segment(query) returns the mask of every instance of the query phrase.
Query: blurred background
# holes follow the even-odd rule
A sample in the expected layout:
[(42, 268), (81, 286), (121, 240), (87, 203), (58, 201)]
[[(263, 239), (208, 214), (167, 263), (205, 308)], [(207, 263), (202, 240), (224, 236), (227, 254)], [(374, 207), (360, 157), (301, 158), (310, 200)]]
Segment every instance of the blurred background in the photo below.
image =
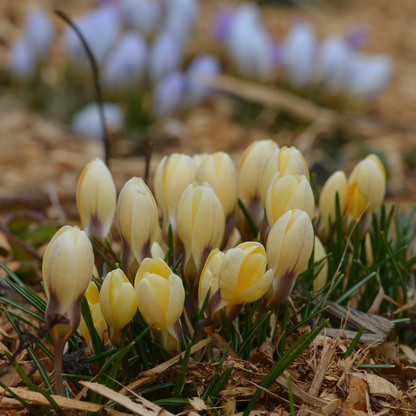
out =
[(410, 207), (416, 193), (416, 27), (416, 5), (413, 0), (270, 0), (252, 2), (221, 0), (1, 0), (0, 6), (0, 206), (3, 214), (18, 206), (45, 211), (48, 217), (63, 221), (66, 215), (76, 217), (75, 196), (76, 183), (85, 164), (95, 157), (104, 158), (102, 136), (91, 69), (80, 42), (72, 29), (52, 12), (59, 8), (73, 19), (91, 47), (100, 69), (106, 121), (111, 135), (111, 168), (118, 190), (133, 176), (144, 176), (147, 155), (151, 152), (150, 182), (161, 156), (175, 152), (194, 153), (225, 151), (238, 163), (245, 148), (253, 141), (272, 138), (281, 146), (296, 146), (301, 150), (320, 184), (336, 170), (342, 169), (349, 173), (354, 165), (371, 151), (377, 153), (386, 165), (388, 177), (387, 199), (397, 201), (400, 207)]

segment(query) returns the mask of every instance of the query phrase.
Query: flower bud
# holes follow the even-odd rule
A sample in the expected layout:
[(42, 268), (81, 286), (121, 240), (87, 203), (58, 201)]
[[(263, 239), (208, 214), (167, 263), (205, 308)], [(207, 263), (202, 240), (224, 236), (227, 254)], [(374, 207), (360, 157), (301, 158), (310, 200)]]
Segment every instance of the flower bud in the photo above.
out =
[(196, 179), (198, 183), (206, 182), (211, 186), (218, 197), (223, 207), (226, 220), (224, 237), (222, 246), (227, 243), (228, 239), (233, 227), (235, 209), (237, 205), (238, 197), (238, 181), (236, 168), (229, 155), (223, 152), (219, 152), (206, 157), (197, 172)]
[[(89, 306), (93, 323), (99, 337), (105, 346), (108, 341), (108, 329), (107, 324), (102, 313), (100, 302), (100, 294), (97, 287), (94, 282), (90, 282), (87, 291), (85, 292), (85, 296)], [(94, 352), (92, 344), (91, 337), (89, 330), (82, 316), (81, 319), (78, 330), (81, 334), (86, 342), (89, 349), (92, 354)]]
[(369, 232), (367, 232), (365, 238), (365, 245), (366, 263), (367, 267), (372, 267), (374, 264), (374, 254), (372, 245), (371, 236)]
[(290, 294), (298, 274), (304, 269), (308, 262), (313, 249), (314, 234), (311, 222), (307, 213), (303, 211), (295, 209), (287, 212), (273, 225), (268, 236), (267, 244), (266, 248), (268, 261), (268, 267), (274, 271), (274, 275), (272, 284), (266, 296), (271, 309), (286, 301)]
[[(239, 197), (247, 209), (255, 223), (259, 226), (262, 222), (264, 215), (264, 210), (261, 202), (260, 191), (261, 176), (265, 164), (271, 153), (278, 148), (277, 144), (271, 140), (254, 141), (245, 151), (240, 162), (238, 170), (238, 191)], [(244, 240), (248, 240), (254, 237), (246, 220), (242, 217), (239, 228)]]
[(159, 79), (156, 83), (154, 89), (154, 94), (153, 113), (156, 117), (161, 118), (171, 116), (174, 112), (179, 110), (183, 106), (186, 89), (186, 79), (180, 72), (170, 72)]
[[(94, 257), (91, 243), (85, 232), (76, 227), (63, 226), (55, 235), (50, 242), (44, 254), (42, 270), (46, 293), (48, 300), (45, 316), (47, 326), (54, 344), (55, 354), (55, 375), (58, 394), (63, 395), (62, 370), (62, 357), (64, 347), (67, 341), (79, 326), (81, 315), (81, 301), (90, 283), (94, 264)], [(54, 324), (55, 319), (60, 316), (66, 318), (69, 322)]]
[(347, 179), (345, 173), (342, 171), (337, 171), (328, 178), (322, 189), (319, 202), (319, 211), (320, 215), (318, 236), (325, 242), (328, 240), (330, 235), (332, 226), (336, 220), (336, 194), (338, 193), (341, 215), (343, 215), (346, 207), (347, 187)]
[(114, 346), (119, 347), (122, 333), (124, 327), (131, 322), (137, 310), (137, 300), (133, 285), (129, 281), (121, 269), (116, 269), (107, 274), (103, 282), (100, 293), (100, 302), (101, 308), (109, 329), (109, 336), (111, 341)]
[(121, 3), (122, 13), (123, 17), (129, 26), (142, 33), (147, 37), (151, 37), (160, 26), (160, 19), (162, 15), (162, 4), (151, 0), (125, 0)]
[(174, 238), (177, 234), (177, 220), (176, 220), (178, 205), (180, 199), (187, 186), (190, 185), (195, 178), (196, 169), (193, 159), (188, 155), (174, 153), (168, 157), (163, 157), (156, 170), (154, 182), (154, 190), (157, 202), (163, 213), (163, 232), (166, 239), (168, 235), (169, 224), (171, 225)]
[(288, 175), (280, 178), (280, 174), (276, 174), (269, 187), (266, 200), (266, 211), (267, 217), (270, 227), (285, 213), (294, 209), (299, 209), (306, 212), (310, 219), (312, 219), (314, 211), (314, 196), (310, 184), (305, 176), (293, 175)]
[(27, 80), (31, 78), (35, 75), (36, 71), (36, 61), (35, 56), (30, 44), (27, 40), (23, 39), (18, 41), (11, 46), (10, 51), (9, 58), (9, 62), (8, 66), (11, 77), (21, 80)]
[(223, 238), (225, 221), (224, 212), (221, 203), (214, 191), (209, 184), (203, 183), (200, 187), (195, 180), (192, 184), (187, 187), (180, 200), (178, 206), (177, 224), (178, 228), (178, 235), (184, 249), (182, 259), (182, 275), (187, 284), (188, 294), (188, 305), (190, 313), (196, 299), (200, 275), (209, 254), (212, 250), (219, 247)]
[(198, 170), (201, 165), (209, 155), (208, 153), (197, 153), (196, 155), (195, 153), (192, 157), (193, 160), (195, 165), (195, 169)]
[(155, 241), (152, 245), (151, 250), (151, 254), (153, 259), (162, 259), (162, 261), (165, 257), (165, 253), (161, 246)]
[(173, 273), (167, 265), (161, 260), (146, 259), (141, 265), (138, 271), (135, 281), (135, 289), (140, 312), (148, 325), (158, 322), (152, 329), (154, 332), (161, 329), (161, 345), (173, 354), (179, 351), (182, 337), (182, 330), (180, 320), (179, 320), (183, 310), (185, 298), (185, 292), (181, 278)]
[[(320, 290), (326, 285), (328, 276), (328, 262), (327, 258), (324, 262), (319, 264), (318, 269), (321, 269), (319, 273), (315, 279), (313, 283), (313, 290), (316, 294)], [(325, 258), (327, 255), (326, 251), (322, 243), (319, 238), (315, 235), (314, 258), (314, 263), (318, 262)]]
[(371, 216), (382, 204), (385, 196), (386, 180), (386, 175), (383, 165), (378, 157), (374, 154), (370, 154), (363, 160), (356, 165), (349, 177), (347, 185), (346, 211), (351, 219), (356, 220), (362, 215), (361, 222), (362, 228), (361, 230), (363, 237), (370, 223)]
[(121, 190), (117, 204), (117, 217), (123, 245), (122, 262), (122, 268), (130, 280), (132, 281), (141, 262), (147, 257), (151, 257), (151, 249), (158, 224), (158, 216), (156, 203), (152, 193), (141, 178), (131, 178)]
[(116, 205), (116, 188), (111, 174), (107, 166), (101, 160), (97, 158), (86, 165), (79, 179), (77, 189), (77, 193), (76, 197), (78, 210), (83, 228), (90, 238), (95, 237), (102, 241), (108, 237), (115, 213)]
[(261, 175), (261, 198), (264, 206), (266, 206), (267, 191), (276, 173), (279, 173), (280, 178), (287, 175), (304, 175), (308, 181), (310, 180), (309, 171), (303, 156), (299, 150), (294, 147), (282, 147), (284, 148), (274, 150), (273, 152), (267, 160)]
[(229, 250), (224, 254), (217, 249), (211, 252), (207, 260), (201, 276), (199, 287), (199, 306), (201, 309), (210, 288), (210, 297), (207, 307), (208, 318), (205, 323), (210, 324), (213, 320), (220, 321), (220, 315), (219, 311), (224, 308), (227, 317), (229, 321), (234, 320), (240, 313), (245, 303), (254, 302), (262, 297), (266, 292), (270, 286), (273, 278), (273, 270), (266, 271), (267, 259), (265, 249), (260, 243), (250, 242), (241, 244), (234, 248)]

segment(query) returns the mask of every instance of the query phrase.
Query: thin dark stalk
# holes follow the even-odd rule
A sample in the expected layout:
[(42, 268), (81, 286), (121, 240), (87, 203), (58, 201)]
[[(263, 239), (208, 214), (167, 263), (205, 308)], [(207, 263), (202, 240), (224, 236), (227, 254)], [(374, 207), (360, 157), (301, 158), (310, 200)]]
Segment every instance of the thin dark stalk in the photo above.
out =
[(110, 140), (106, 126), (103, 105), (103, 101), (100, 82), (99, 73), (99, 69), (93, 54), (90, 48), (82, 34), (78, 28), (68, 15), (67, 15), (62, 11), (56, 8), (55, 14), (62, 18), (76, 33), (82, 43), (86, 53), (91, 66), (92, 73), (99, 113), (103, 131), (103, 137), (105, 157), (105, 164), (109, 167)]
[(151, 158), (153, 151), (153, 142), (151, 141), (150, 140), (147, 144), (147, 148), (145, 152), (145, 159), (146, 163), (144, 175), (144, 182), (145, 182), (147, 186), (149, 181), (150, 165)]
[(59, 338), (53, 339), (54, 347), (54, 365), (55, 385), (56, 391), (59, 396), (64, 396), (64, 389), (62, 371), (62, 366), (64, 347), (67, 342)]

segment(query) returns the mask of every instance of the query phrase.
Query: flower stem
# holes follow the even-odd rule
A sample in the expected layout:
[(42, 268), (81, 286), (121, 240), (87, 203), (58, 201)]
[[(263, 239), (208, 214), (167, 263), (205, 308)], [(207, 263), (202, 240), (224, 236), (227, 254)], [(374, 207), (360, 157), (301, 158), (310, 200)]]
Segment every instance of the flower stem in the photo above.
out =
[(64, 396), (64, 387), (63, 382), (62, 369), (63, 353), (66, 342), (59, 338), (53, 340), (54, 348), (54, 367), (55, 381), (56, 391), (59, 396)]

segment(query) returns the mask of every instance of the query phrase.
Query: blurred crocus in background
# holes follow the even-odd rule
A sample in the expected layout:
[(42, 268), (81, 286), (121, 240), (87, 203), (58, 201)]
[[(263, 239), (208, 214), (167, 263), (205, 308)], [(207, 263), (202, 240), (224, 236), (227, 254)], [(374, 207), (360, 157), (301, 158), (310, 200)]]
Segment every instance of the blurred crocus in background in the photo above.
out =
[(29, 79), (33, 77), (36, 71), (36, 62), (35, 57), (33, 53), (31, 45), (24, 39), (23, 39), (16, 42), (11, 48), (9, 58), (9, 71), (12, 77), (21, 80), (25, 80)]
[(121, 9), (123, 18), (129, 27), (138, 31), (147, 37), (152, 36), (158, 28), (162, 14), (162, 4), (160, 1), (150, 0), (125, 0), (121, 2)]
[(186, 90), (186, 78), (179, 72), (171, 72), (161, 78), (156, 84), (154, 90), (153, 113), (156, 118), (168, 117), (183, 107)]

